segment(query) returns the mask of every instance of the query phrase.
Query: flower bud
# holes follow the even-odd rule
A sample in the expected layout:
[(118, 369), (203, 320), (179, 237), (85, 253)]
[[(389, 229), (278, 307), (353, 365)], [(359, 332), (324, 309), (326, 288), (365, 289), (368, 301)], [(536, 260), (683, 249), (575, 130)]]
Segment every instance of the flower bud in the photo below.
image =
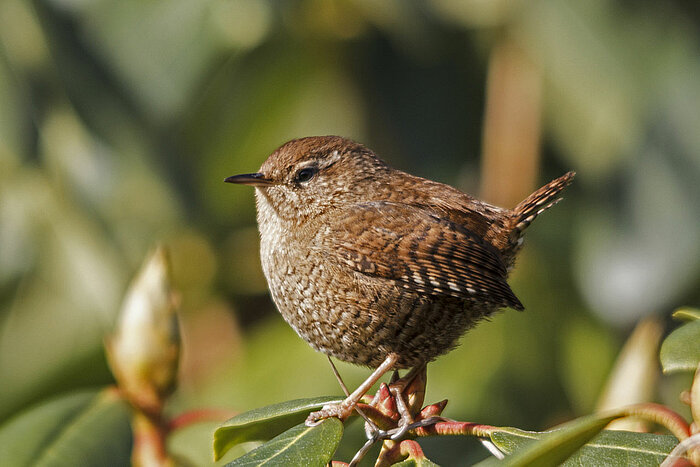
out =
[(176, 380), (180, 345), (180, 339), (176, 311), (177, 307), (170, 286), (168, 252), (162, 247), (158, 247), (145, 262), (137, 276), (129, 287), (119, 315), (114, 335), (107, 341), (107, 355), (113, 373), (123, 394), (136, 407), (147, 413), (159, 414), (166, 398), (174, 389)]

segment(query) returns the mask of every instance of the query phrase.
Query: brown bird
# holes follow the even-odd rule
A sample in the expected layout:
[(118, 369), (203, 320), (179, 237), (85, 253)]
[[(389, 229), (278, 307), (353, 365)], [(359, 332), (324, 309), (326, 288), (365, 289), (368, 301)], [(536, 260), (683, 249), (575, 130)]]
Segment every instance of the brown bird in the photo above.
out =
[(224, 181), (256, 187), (257, 218), (261, 236), (261, 259), (272, 297), (283, 317), (313, 348), (344, 361), (376, 368), (375, 373), (341, 404), (311, 415), (311, 421), (334, 416), (347, 417), (358, 401), (385, 372), (394, 369), (420, 367), (455, 347), (458, 338), (482, 319), (502, 308), (524, 309), (506, 281), (521, 245), (523, 230), (540, 214), (558, 201), (557, 195), (573, 181), (572, 171), (540, 188), (510, 211), (476, 199), (452, 187), (391, 168), (364, 145), (336, 136), (298, 138), (279, 147), (263, 164), (257, 173), (232, 176)]

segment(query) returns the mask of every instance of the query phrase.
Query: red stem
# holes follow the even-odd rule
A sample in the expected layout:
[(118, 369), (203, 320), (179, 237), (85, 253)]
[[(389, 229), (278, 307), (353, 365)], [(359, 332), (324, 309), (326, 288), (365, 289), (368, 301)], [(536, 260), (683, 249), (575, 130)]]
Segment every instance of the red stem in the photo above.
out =
[(172, 431), (186, 427), (196, 423), (206, 422), (211, 421), (222, 422), (238, 414), (237, 412), (225, 409), (196, 409), (182, 413), (170, 420), (167, 425), (168, 431)]
[(488, 437), (493, 432), (498, 430), (498, 427), (467, 422), (450, 421), (446, 422), (441, 422), (425, 427), (415, 428), (414, 433), (419, 437), (439, 435), (458, 435), (469, 436)]
[(674, 411), (667, 407), (656, 403), (643, 403), (620, 409), (622, 416), (628, 417), (630, 416), (637, 417), (654, 422), (665, 427), (677, 438), (681, 441), (691, 436), (691, 430), (689, 424), (685, 421), (683, 417)]
[(167, 428), (162, 425), (160, 418), (151, 416), (135, 410), (131, 421), (133, 434), (133, 446), (131, 458), (132, 465), (140, 466), (151, 465), (169, 467), (174, 465), (173, 461), (169, 457), (166, 450)]

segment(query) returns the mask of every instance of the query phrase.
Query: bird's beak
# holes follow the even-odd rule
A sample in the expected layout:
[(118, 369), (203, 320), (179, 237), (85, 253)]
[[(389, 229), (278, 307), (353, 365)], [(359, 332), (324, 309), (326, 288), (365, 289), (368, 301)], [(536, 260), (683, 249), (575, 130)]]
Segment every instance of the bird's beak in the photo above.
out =
[(231, 176), (226, 178), (224, 182), (230, 183), (241, 184), (260, 187), (270, 186), (277, 184), (272, 180), (267, 178), (261, 173), (252, 173), (250, 174), (243, 174)]

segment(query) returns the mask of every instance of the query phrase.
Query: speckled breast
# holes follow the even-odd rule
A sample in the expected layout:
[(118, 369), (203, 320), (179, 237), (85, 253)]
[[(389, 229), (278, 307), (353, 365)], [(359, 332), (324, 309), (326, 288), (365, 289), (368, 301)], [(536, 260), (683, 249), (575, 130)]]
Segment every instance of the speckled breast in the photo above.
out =
[(263, 234), (261, 244), (261, 256), (263, 268), (275, 304), (286, 321), (315, 349), (345, 361), (372, 367), (378, 366), (391, 351), (401, 355), (397, 367), (408, 368), (431, 360), (453, 348), (461, 335), (482, 316), (494, 311), (456, 298), (430, 296), (408, 291), (395, 285), (392, 281), (368, 276), (350, 269), (334, 260), (327, 252), (316, 250), (301, 242)]

